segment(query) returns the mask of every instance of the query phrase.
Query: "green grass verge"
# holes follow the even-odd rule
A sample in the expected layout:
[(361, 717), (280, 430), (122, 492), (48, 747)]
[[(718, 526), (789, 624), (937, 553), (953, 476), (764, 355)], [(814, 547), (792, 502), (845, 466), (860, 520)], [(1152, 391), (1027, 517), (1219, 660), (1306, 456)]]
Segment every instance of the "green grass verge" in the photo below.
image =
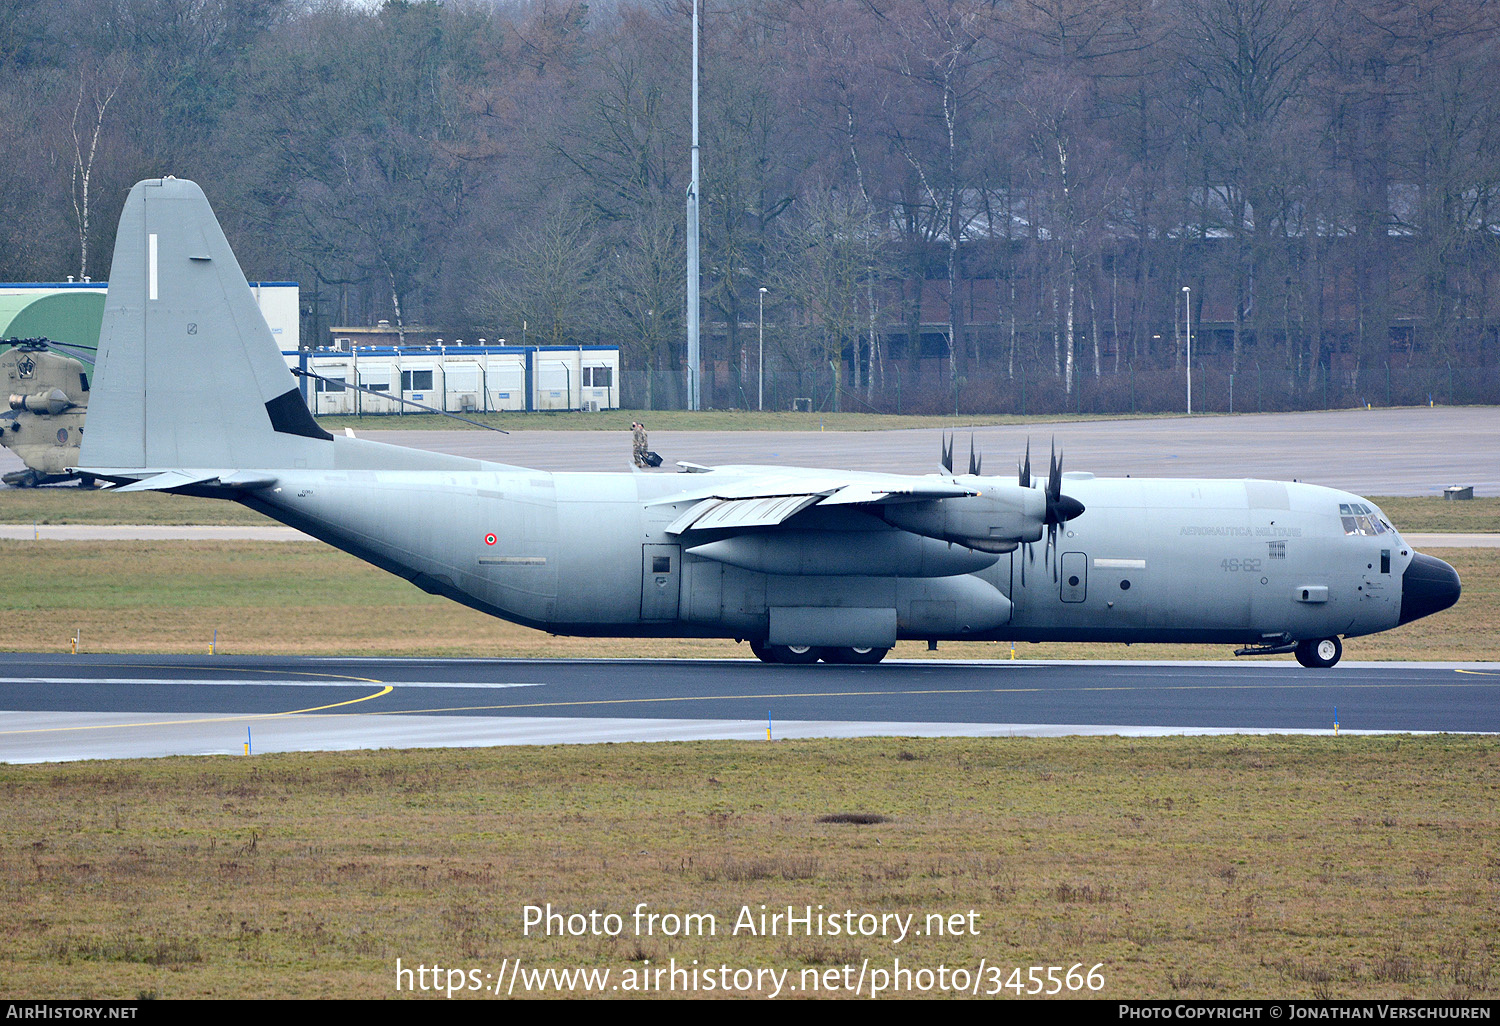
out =
[(33, 489), (8, 489), (0, 492), (0, 523), (10, 524), (167, 525), (226, 525), (265, 526), (275, 524), (271, 520), (235, 502), (147, 492), (115, 494), (102, 490), (87, 490), (71, 487), (46, 487)]
[[(396, 995), (396, 962), (494, 973), (518, 957), (527, 968), (636, 970), (667, 965), (785, 970), (793, 985), (846, 966), (918, 969), (1000, 967), (980, 978), (984, 990), (1033, 965), (1100, 967), (1102, 998), (1494, 998), (1500, 983), (1495, 918), (1500, 751), (1488, 737), (1345, 737), (1091, 738), (721, 742), (207, 757), (0, 768), (1, 977), (6, 994), (31, 998), (370, 998)], [(733, 936), (742, 907), (884, 914), (962, 916), (958, 937)], [(619, 937), (523, 936), (523, 906), (551, 904), (561, 914), (617, 913), (625, 925)], [(643, 901), (651, 912), (715, 916), (715, 936), (636, 935), (631, 912)]]
[(1440, 497), (1384, 497), (1372, 499), (1400, 531), (1412, 533), (1494, 533), (1500, 530), (1500, 498), (1489, 497), (1458, 501), (1446, 500)]
[[(19, 651), (68, 651), (76, 631), (84, 652), (206, 652), (216, 633), (223, 653), (508, 657), (750, 657), (747, 646), (716, 639), (611, 639), (557, 637), (502, 621), (430, 595), (393, 576), (320, 543), (232, 542), (71, 542), (0, 541), (0, 561), (13, 585), (0, 590), (0, 648)], [(1500, 660), (1500, 549), (1434, 550), (1456, 567), (1463, 581), (1463, 596), (1456, 607), (1385, 633), (1347, 642), (1346, 659)], [(1015, 651), (1018, 658), (1228, 658), (1231, 647), (1098, 644), (1021, 644)], [(943, 643), (937, 657), (1008, 659), (1010, 647), (1000, 643)], [(901, 642), (892, 655), (899, 658), (927, 657), (923, 643)]]

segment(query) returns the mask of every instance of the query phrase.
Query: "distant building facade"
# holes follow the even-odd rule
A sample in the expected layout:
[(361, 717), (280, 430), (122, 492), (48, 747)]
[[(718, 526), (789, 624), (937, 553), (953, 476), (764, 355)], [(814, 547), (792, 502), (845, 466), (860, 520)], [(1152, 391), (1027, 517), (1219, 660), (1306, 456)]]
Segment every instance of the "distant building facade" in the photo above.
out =
[[(419, 345), (357, 345), (349, 328), (336, 328), (335, 339), (347, 348), (283, 351), (288, 366), (317, 376), (301, 376), (303, 395), (315, 415), (379, 415), (423, 412), (397, 400), (403, 399), (449, 413), (568, 410), (596, 411), (619, 408), (619, 347), (610, 346), (573, 347), (441, 344)], [(407, 340), (423, 337), (419, 329), (405, 329)]]

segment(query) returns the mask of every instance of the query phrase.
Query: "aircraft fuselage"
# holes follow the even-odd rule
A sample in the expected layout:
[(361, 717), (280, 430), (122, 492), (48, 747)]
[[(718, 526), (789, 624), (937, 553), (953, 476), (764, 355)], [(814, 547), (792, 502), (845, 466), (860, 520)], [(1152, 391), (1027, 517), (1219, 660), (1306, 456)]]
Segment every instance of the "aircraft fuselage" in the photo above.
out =
[[(275, 487), (244, 498), (249, 505), (440, 594), (512, 621), (558, 634), (616, 636), (718, 636), (825, 645), (875, 641), (889, 626), (900, 639), (1248, 643), (1374, 633), (1402, 623), (1403, 575), (1416, 556), (1369, 502), (1349, 493), (1306, 484), (1236, 480), (1104, 479), (1069, 473), (1063, 483), (1087, 511), (1059, 527), (1053, 545), (1041, 540), (998, 555), (911, 534), (864, 509), (812, 509), (770, 531), (674, 534), (666, 530), (694, 499), (672, 500), (704, 479), (697, 475), (467, 471), (281, 471)], [(1368, 509), (1363, 521), (1349, 531), (1350, 508)]]

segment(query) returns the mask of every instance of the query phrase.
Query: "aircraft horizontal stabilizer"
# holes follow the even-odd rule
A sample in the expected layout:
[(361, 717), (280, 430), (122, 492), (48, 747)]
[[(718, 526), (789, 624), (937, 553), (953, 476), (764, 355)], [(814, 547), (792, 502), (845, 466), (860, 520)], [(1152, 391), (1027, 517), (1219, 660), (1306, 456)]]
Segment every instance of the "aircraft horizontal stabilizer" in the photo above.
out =
[(275, 483), (276, 477), (263, 474), (252, 474), (225, 470), (221, 471), (166, 471), (111, 489), (116, 492), (162, 491), (171, 492), (190, 487), (243, 491), (255, 490), (271, 486)]

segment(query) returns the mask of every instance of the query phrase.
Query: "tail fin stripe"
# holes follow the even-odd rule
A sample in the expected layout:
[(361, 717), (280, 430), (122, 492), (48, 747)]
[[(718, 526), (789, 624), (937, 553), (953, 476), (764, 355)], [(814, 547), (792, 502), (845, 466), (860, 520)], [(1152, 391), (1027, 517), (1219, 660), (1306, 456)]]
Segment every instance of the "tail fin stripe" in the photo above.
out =
[(318, 425), (297, 388), (293, 388), (264, 404), (274, 430), (283, 433), (300, 435), (317, 439), (332, 440), (332, 435)]

